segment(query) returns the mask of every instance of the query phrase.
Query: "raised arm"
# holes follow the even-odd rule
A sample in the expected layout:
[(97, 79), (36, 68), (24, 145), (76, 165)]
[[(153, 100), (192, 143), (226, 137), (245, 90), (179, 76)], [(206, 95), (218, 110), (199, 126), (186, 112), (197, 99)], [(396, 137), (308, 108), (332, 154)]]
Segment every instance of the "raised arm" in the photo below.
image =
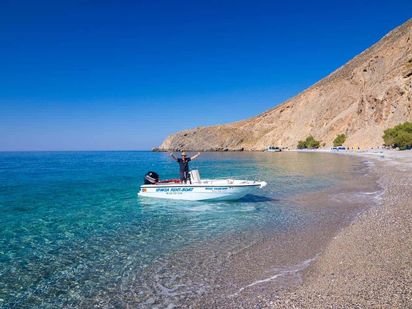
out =
[(190, 158), (192, 160), (196, 159), (200, 154), (200, 152), (198, 152), (198, 153)]
[(173, 152), (171, 152), (170, 155), (175, 161), (177, 161), (177, 157), (175, 156)]

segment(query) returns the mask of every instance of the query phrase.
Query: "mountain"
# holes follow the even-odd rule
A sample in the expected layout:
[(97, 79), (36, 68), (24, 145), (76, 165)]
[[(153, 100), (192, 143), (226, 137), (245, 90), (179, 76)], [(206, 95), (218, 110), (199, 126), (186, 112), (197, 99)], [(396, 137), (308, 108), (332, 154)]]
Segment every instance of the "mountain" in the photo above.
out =
[(160, 145), (159, 150), (262, 150), (271, 145), (283, 147), (296, 148), (297, 142), (310, 135), (330, 146), (337, 134), (343, 133), (347, 135), (346, 147), (375, 147), (383, 144), (382, 136), (385, 129), (406, 121), (412, 121), (412, 18), (406, 22), (386, 35), (381, 40), (323, 79), (301, 93), (270, 110), (250, 119), (232, 123), (186, 130), (171, 135)]

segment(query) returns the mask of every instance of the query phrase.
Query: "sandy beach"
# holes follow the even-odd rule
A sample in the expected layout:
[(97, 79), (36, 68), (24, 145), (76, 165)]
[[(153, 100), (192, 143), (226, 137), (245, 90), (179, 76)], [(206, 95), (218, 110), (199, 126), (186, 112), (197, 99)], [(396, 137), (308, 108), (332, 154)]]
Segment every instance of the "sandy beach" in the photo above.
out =
[[(221, 303), (213, 304), (208, 307), (243, 308), (412, 308), (412, 151), (372, 150), (361, 152), (339, 152), (339, 155), (348, 155), (361, 156), (368, 159), (372, 171), (376, 174), (380, 189), (378, 195), (372, 195), (367, 199), (375, 199), (374, 206), (365, 208), (349, 223), (338, 231), (314, 257), (278, 272), (274, 276), (255, 281), (244, 289), (232, 299), (228, 298)], [(285, 289), (280, 286), (285, 282), (290, 285)], [(279, 250), (273, 246), (271, 250)]]
[(383, 187), (383, 192), (379, 199), (378, 207), (370, 209), (363, 213), (347, 227), (343, 228), (339, 234), (329, 243), (326, 249), (307, 269), (303, 275), (303, 284), (298, 287), (276, 295), (270, 298), (261, 299), (259, 307), (281, 308), (410, 308), (412, 304), (412, 166), (412, 152), (380, 151), (370, 151), (359, 153), (344, 153), (372, 158), (379, 177), (379, 184)]

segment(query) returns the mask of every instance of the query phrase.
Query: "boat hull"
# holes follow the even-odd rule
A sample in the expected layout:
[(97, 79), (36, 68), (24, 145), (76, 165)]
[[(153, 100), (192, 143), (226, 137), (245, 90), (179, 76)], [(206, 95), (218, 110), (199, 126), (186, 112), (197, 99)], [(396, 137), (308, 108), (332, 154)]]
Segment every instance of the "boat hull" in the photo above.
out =
[(172, 185), (168, 186), (156, 185), (142, 185), (138, 196), (143, 197), (159, 198), (164, 199), (185, 200), (200, 201), (211, 200), (215, 201), (230, 200), (237, 200), (254, 191), (259, 188), (263, 187), (267, 183), (253, 183), (255, 184), (241, 185), (230, 185), (212, 186), (190, 185)]

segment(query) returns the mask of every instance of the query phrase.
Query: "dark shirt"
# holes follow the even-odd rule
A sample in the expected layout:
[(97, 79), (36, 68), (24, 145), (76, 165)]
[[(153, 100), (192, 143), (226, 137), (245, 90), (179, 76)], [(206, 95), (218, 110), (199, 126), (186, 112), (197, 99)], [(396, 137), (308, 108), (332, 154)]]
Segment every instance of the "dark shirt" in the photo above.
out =
[(189, 172), (189, 163), (191, 160), (190, 156), (189, 158), (185, 158), (187, 159), (183, 161), (183, 159), (179, 158), (178, 157), (177, 161), (180, 167), (180, 173)]

